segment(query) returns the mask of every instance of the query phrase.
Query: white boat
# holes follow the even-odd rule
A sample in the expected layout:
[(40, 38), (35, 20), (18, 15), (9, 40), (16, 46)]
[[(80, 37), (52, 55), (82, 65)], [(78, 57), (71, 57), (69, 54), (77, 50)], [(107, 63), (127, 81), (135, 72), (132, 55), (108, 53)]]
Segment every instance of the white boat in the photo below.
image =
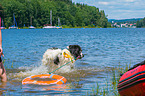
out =
[[(14, 23), (12, 24), (15, 24), (9, 27), (9, 29), (18, 29), (16, 20), (15, 19), (15, 15), (13, 13)], [(16, 27), (15, 25), (16, 24)]]
[(9, 29), (17, 29), (19, 28), (14, 25), (13, 24), (10, 28), (9, 26)]
[(52, 9), (50, 12), (50, 24), (45, 24), (47, 25), (42, 28), (45, 29), (62, 29), (62, 27), (59, 27), (60, 21), (58, 17), (58, 26), (52, 26)]
[(29, 19), (31, 19), (30, 24), (31, 22), (31, 27), (30, 25), (29, 29), (35, 29), (34, 25), (33, 27), (32, 24), (32, 17)]
[(1, 27), (0, 29), (5, 29), (5, 27)]
[(43, 29), (62, 29), (62, 27), (56, 26), (44, 26)]
[(56, 26), (44, 26), (43, 29), (56, 29)]
[(29, 29), (35, 29), (35, 27), (34, 26), (30, 26)]

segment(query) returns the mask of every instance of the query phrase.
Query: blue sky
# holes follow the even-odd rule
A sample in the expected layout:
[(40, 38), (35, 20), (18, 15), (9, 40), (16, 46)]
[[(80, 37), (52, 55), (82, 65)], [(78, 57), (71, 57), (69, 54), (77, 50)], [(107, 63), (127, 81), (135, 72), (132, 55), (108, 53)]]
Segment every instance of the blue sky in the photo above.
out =
[(71, 0), (74, 2), (78, 3), (82, 3), (86, 4), (90, 6), (94, 6), (100, 9), (100, 10), (104, 10), (106, 15), (108, 15), (108, 17), (106, 18), (111, 19), (124, 19), (139, 18), (144, 18), (145, 16), (145, 0)]

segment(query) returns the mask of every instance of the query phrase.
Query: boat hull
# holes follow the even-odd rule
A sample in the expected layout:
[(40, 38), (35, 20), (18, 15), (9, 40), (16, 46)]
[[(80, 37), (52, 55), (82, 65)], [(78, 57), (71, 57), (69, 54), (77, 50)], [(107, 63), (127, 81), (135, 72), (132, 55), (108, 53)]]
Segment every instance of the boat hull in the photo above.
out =
[(123, 74), (119, 81), (118, 85), (117, 88), (118, 86), (118, 91), (121, 96), (145, 96), (145, 65), (141, 65)]
[(18, 29), (18, 27), (9, 27), (9, 29)]
[(5, 29), (5, 27), (0, 27), (0, 29)]
[(52, 26), (44, 26), (43, 29), (62, 29), (62, 27)]
[(35, 27), (34, 26), (30, 26), (29, 29), (35, 29)]

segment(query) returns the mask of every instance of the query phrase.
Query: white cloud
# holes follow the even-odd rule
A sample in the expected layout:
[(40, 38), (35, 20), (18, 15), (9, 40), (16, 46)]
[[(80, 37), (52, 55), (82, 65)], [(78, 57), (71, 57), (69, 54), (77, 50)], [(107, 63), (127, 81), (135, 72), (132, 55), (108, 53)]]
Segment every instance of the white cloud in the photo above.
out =
[(135, 0), (125, 0), (125, 2), (135, 2)]
[(109, 5), (109, 2), (100, 2), (102, 1), (98, 2), (98, 4), (107, 5)]
[(73, 2), (83, 2), (88, 5), (91, 6), (95, 6), (101, 10), (104, 10), (106, 15), (108, 15), (108, 18), (111, 19), (120, 19), (125, 18), (123, 19), (127, 18), (125, 19), (130, 18), (140, 18), (140, 17), (144, 18), (145, 16), (145, 0), (73, 0)]

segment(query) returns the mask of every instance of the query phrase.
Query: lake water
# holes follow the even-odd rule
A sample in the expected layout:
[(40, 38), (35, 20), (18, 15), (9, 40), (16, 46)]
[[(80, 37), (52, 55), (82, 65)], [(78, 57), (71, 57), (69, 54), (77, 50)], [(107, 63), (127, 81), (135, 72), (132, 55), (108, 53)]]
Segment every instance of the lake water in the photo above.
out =
[[(137, 29), (129, 28), (84, 28), (86, 29), (80, 28), (73, 28), (71, 29), (25, 29), (11, 30), (7, 29), (2, 31), (3, 47), (4, 55), (6, 56), (2, 59), (5, 60), (4, 65), (7, 71), (8, 82), (5, 84), (1, 83), (0, 88), (0, 93), (7, 96), (12, 95), (12, 96), (23, 95), (31, 95), (29, 96), (38, 95), (65, 95), (69, 96), (78, 95), (84, 95), (91, 94), (93, 88), (95, 88), (98, 82), (100, 89), (103, 89), (106, 83), (106, 80), (110, 81), (112, 77), (112, 73), (110, 70), (113, 68), (117, 68), (120, 64), (122, 68), (127, 64), (131, 64), (131, 66), (144, 60), (145, 56), (145, 28), (135, 28)], [(84, 54), (84, 58), (75, 62), (75, 68), (73, 72), (62, 74), (58, 74), (63, 76), (67, 79), (67, 83), (62, 85), (41, 86), (39, 85), (22, 85), (21, 82), (25, 77), (36, 74), (40, 74), (47, 73), (41, 67), (42, 62), (41, 62), (44, 52), (49, 48), (55, 47), (63, 49), (72, 44), (76, 44), (81, 46)]]

